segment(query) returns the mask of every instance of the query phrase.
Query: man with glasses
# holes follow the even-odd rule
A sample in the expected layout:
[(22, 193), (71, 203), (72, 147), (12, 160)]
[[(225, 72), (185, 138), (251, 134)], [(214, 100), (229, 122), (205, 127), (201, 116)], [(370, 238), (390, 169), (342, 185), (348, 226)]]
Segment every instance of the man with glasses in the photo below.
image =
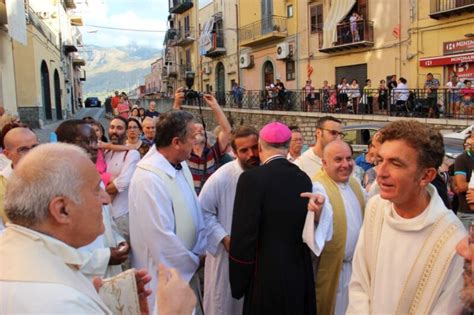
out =
[(318, 120), (315, 133), (316, 142), (314, 146), (305, 151), (295, 162), (311, 179), (318, 173), (322, 166), (322, 161), (321, 159), (324, 147), (329, 143), (335, 140), (344, 138), (344, 134), (342, 132), (342, 124), (340, 120), (330, 116), (324, 116)]
[(304, 138), (300, 130), (297, 126), (292, 126), (290, 127), (289, 127), (292, 133), (291, 138), (288, 155), (287, 154), (287, 158), (290, 162), (295, 163), (296, 159), (300, 157), (301, 155), (302, 147), (303, 149)]
[(12, 174), (13, 170), (18, 163), (32, 148), (36, 147), (39, 143), (37, 136), (31, 129), (20, 126), (16, 126), (9, 130), (4, 136), (3, 143), (4, 141), (4, 150), (3, 152), (7, 158), (12, 162), (0, 172), (0, 210), (1, 220), (4, 224), (8, 221), (4, 211), (4, 201), (6, 188), (8, 181)]

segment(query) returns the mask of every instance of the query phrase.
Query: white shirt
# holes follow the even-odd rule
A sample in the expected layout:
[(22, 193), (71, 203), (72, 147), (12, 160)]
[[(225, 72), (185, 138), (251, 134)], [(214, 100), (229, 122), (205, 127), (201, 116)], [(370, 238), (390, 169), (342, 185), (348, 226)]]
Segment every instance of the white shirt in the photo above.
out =
[(128, 190), (131, 179), (137, 164), (140, 159), (140, 155), (138, 151), (134, 150), (127, 151), (121, 151), (117, 152), (113, 151), (107, 151), (104, 156), (107, 166), (107, 172), (111, 174), (115, 178), (113, 182), (118, 191), (112, 202), (111, 209), (112, 216), (116, 219), (128, 213)]
[(321, 158), (314, 153), (313, 147), (311, 147), (303, 153), (300, 157), (296, 159), (295, 164), (312, 179), (313, 179), (315, 175), (319, 172), (322, 166), (322, 162)]
[(396, 99), (400, 101), (407, 101), (409, 97), (409, 91), (407, 85), (400, 82), (397, 86), (397, 87), (393, 89), (393, 93), (396, 95)]
[[(177, 269), (184, 280), (189, 282), (195, 273), (199, 265), (199, 256), (205, 254), (206, 238), (204, 222), (195, 191), (188, 183), (182, 171), (177, 171), (153, 145), (148, 152), (139, 163), (130, 184), (129, 197), (130, 232), (132, 253), (132, 266), (136, 268), (145, 268), (150, 271), (156, 271), (161, 262), (167, 267)], [(183, 197), (193, 211), (192, 214), (196, 229), (196, 242), (191, 251), (187, 249), (175, 232), (175, 219), (172, 204), (172, 200), (161, 178), (155, 173), (139, 168), (141, 164), (160, 169), (168, 175), (175, 178), (182, 189)], [(149, 287), (153, 292), (149, 298), (149, 305), (155, 305), (154, 303), (158, 281), (155, 272), (150, 272), (152, 279)], [(188, 168), (186, 162), (181, 162), (182, 168)]]
[(10, 160), (2, 153), (0, 153), (0, 170), (2, 170), (7, 166), (9, 165), (7, 164), (11, 164), (11, 160)]

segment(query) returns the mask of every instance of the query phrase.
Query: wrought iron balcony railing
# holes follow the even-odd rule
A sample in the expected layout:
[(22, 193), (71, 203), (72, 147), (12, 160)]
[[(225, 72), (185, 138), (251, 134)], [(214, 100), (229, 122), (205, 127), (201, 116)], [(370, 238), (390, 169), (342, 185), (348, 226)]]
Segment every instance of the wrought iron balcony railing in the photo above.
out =
[(193, 7), (193, 1), (189, 0), (170, 0), (170, 7), (169, 12), (171, 13), (180, 14), (185, 12)]
[(374, 45), (374, 32), (373, 21), (367, 20), (356, 21), (356, 27), (355, 32), (352, 32), (350, 23), (342, 23), (337, 26), (337, 40), (332, 46), (323, 48), (323, 31), (319, 31), (319, 50), (322, 52), (334, 52), (343, 50), (350, 49), (365, 47), (370, 47)]
[(260, 20), (244, 26), (240, 29), (239, 34), (241, 44), (249, 46), (253, 44), (257, 44), (275, 39), (279, 39), (283, 38), (287, 36), (287, 18), (282, 16), (276, 16), (272, 15)]
[(438, 18), (448, 17), (454, 14), (458, 15), (464, 13), (474, 12), (474, 0), (431, 0), (430, 5), (430, 17), (434, 19), (440, 19)]

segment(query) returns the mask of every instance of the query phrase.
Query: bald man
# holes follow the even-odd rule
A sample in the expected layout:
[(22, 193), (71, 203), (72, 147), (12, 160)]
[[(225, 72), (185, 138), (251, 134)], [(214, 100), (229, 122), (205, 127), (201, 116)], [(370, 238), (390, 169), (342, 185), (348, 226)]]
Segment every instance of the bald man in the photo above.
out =
[(4, 213), (4, 200), (7, 183), (13, 171), (13, 169), (23, 157), (25, 155), (33, 148), (39, 145), (38, 139), (35, 133), (31, 129), (22, 127), (15, 127), (17, 128), (10, 129), (4, 137), (4, 148), (3, 152), (7, 158), (12, 162), (0, 172), (0, 214), (3, 225), (7, 222), (7, 218)]
[(144, 134), (143, 141), (144, 141), (150, 145), (150, 146), (154, 144), (156, 131), (156, 123), (155, 119), (150, 117), (146, 117), (143, 121), (142, 123), (143, 133)]
[(335, 140), (324, 146), (322, 162), (322, 170), (315, 175), (314, 180), (322, 185), (326, 193), (333, 212), (333, 236), (331, 240), (325, 243), (324, 248), (317, 265), (316, 289), (317, 295), (317, 314), (345, 314), (348, 303), (348, 288), (351, 275), (351, 263), (363, 219), (363, 210), (365, 206), (366, 197), (362, 188), (358, 181), (351, 176), (354, 167), (354, 163), (349, 145), (341, 140)]

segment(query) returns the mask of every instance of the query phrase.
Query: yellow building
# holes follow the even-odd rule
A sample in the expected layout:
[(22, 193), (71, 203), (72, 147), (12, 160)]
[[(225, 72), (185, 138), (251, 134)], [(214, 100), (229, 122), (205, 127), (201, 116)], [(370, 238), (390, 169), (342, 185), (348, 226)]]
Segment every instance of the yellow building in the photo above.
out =
[[(433, 0), (412, 0), (396, 1), (374, 0), (340, 0), (336, 1), (324, 0), (316, 1), (298, 0), (300, 12), (306, 12), (299, 15), (298, 24), (299, 44), (299, 66), (300, 82), (304, 83), (308, 76), (310, 67), (313, 71), (310, 76), (315, 87), (321, 87), (323, 80), (328, 80), (330, 84), (337, 84), (344, 76), (350, 81), (356, 78), (362, 88), (369, 77), (372, 81), (372, 87), (377, 88), (381, 79), (385, 80), (393, 74), (407, 79), (409, 88), (423, 88), (426, 74), (431, 71), (443, 86), (448, 80), (448, 73), (453, 66), (427, 66), (424, 58), (443, 56), (443, 44), (453, 41), (466, 41), (465, 36), (474, 36), (474, 3), (469, 1)], [(465, 62), (461, 60), (442, 60), (447, 63)], [(474, 68), (474, 64), (468, 65), (460, 68)], [(429, 65), (434, 65), (433, 60), (428, 59)], [(469, 48), (465, 49), (461, 53), (469, 53)], [(463, 43), (465, 47), (469, 47), (469, 43)], [(470, 52), (474, 51), (471, 43)], [(350, 17), (354, 16), (352, 23)], [(355, 11), (360, 17), (355, 16)]]
[(245, 90), (261, 90), (265, 88), (266, 84), (273, 83), (278, 79), (282, 81), (287, 89), (294, 89), (298, 87), (298, 61), (297, 57), (300, 47), (299, 38), (297, 34), (297, 25), (299, 12), (297, 0), (280, 1), (276, 0), (263, 0), (259, 1), (249, 0), (240, 0), (238, 5), (239, 9), (239, 62), (241, 85)]
[(237, 0), (218, 1), (209, 0), (205, 1), (200, 1), (200, 5), (198, 15), (200, 33), (199, 42), (200, 81), (200, 85), (205, 92), (215, 92), (218, 100), (220, 104), (224, 105), (226, 101), (225, 95), (226, 91), (230, 91), (234, 83), (239, 82), (239, 74), (237, 32)]
[(200, 89), (199, 83), (198, 52), (197, 40), (199, 37), (199, 30), (197, 24), (197, 14), (196, 1), (188, 0), (169, 0), (169, 11), (170, 15), (168, 19), (169, 28), (166, 34), (164, 43), (165, 47), (164, 73), (163, 80), (167, 86), (167, 90), (174, 90), (178, 87), (182, 87), (186, 86), (185, 81), (185, 74), (188, 72), (194, 72), (196, 77), (193, 89)]
[(14, 93), (15, 89), (15, 82), (11, 78), (15, 78), (13, 62), (12, 39), (9, 35), (7, 27), (2, 25), (8, 25), (8, 23), (5, 0), (0, 0), (0, 105), (4, 106), (5, 110), (10, 113), (16, 113), (17, 111), (16, 93)]

